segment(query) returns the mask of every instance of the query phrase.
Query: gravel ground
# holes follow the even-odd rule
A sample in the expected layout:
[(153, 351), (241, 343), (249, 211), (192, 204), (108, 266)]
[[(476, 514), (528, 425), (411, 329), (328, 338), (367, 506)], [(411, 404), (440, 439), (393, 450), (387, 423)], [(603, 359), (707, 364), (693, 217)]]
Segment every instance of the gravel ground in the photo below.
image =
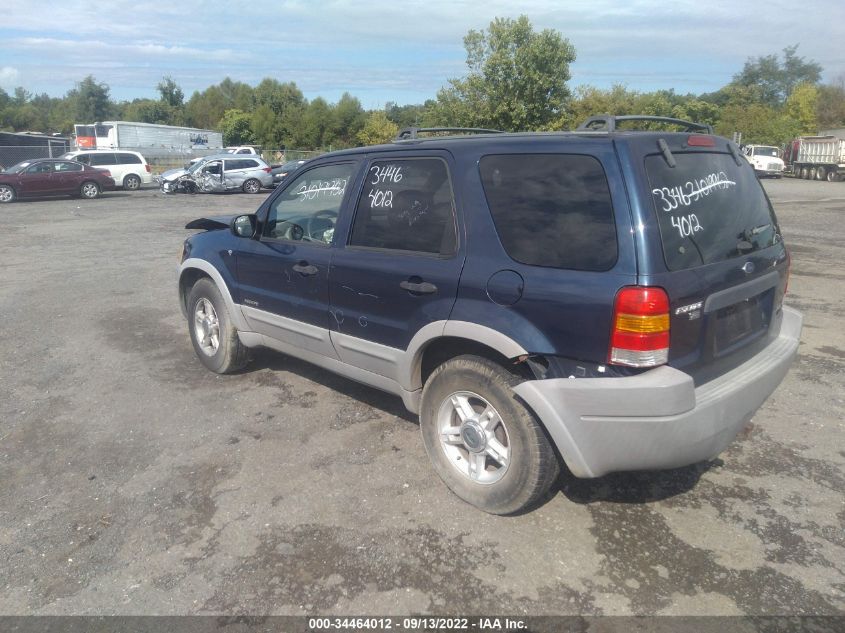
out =
[(155, 189), (111, 193), (96, 201), (70, 199), (15, 203), (0, 210), (0, 614), (333, 614), (473, 613), (552, 614), (845, 614), (845, 414), (843, 309), (845, 305), (845, 184), (788, 180), (766, 181), (794, 259), (787, 302), (805, 312), (805, 327), (798, 360), (782, 385), (758, 413), (747, 431), (715, 462), (656, 474), (620, 474), (589, 481), (562, 476), (555, 496), (536, 511), (510, 519), (482, 514), (451, 495), (430, 468), (415, 421), (396, 399), (277, 353), (260, 352), (243, 374), (221, 377), (207, 372), (195, 358), (176, 299), (174, 275), (186, 221), (202, 215), (254, 210), (263, 195), (163, 196)]

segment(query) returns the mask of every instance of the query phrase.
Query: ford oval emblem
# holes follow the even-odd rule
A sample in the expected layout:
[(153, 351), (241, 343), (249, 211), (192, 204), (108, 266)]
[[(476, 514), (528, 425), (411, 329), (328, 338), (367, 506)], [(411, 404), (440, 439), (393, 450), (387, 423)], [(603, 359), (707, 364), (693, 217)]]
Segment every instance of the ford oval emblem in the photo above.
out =
[(753, 262), (749, 261), (742, 266), (742, 270), (747, 274), (752, 274), (755, 270), (755, 266)]

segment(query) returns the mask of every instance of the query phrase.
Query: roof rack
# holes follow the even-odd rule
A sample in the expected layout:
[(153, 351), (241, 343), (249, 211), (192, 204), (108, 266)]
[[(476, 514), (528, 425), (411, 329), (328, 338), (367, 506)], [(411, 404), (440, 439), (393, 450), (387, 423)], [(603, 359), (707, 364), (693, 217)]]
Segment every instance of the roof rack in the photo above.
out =
[(711, 125), (667, 117), (644, 115), (624, 115), (620, 116), (610, 115), (599, 115), (590, 117), (576, 128), (579, 131), (599, 131), (614, 132), (617, 127), (617, 122), (628, 121), (645, 121), (667, 123), (685, 127), (685, 132), (701, 131), (710, 134), (714, 133)]
[(498, 134), (503, 132), (499, 130), (480, 128), (444, 127), (421, 128), (419, 127), (410, 127), (400, 130), (394, 140), (399, 140), (418, 139), (420, 133), (462, 133), (485, 134)]

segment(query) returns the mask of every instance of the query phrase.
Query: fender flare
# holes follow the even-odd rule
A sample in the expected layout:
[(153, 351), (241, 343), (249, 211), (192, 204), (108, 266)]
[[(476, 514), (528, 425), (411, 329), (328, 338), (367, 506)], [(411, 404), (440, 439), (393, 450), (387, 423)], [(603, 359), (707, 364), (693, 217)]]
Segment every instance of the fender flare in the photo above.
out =
[(220, 273), (212, 264), (205, 260), (197, 258), (188, 258), (180, 265), (178, 277), (181, 288), (181, 280), (186, 270), (191, 269), (196, 269), (201, 271), (210, 277), (217, 287), (223, 297), (227, 309), (235, 327), (239, 331), (249, 331), (250, 329), (238, 305), (234, 303), (229, 289), (225, 281)]

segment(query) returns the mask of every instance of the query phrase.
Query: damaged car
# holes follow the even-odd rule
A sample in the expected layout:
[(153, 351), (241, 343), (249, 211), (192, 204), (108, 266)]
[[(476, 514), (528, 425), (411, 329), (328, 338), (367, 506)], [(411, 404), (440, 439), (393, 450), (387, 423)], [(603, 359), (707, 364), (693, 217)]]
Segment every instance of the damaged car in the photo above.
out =
[(210, 156), (186, 168), (173, 169), (162, 173), (158, 180), (162, 193), (198, 193), (211, 193), (240, 190), (246, 193), (258, 193), (263, 188), (270, 188), (274, 182), (270, 166), (258, 156), (242, 157), (226, 154)]

